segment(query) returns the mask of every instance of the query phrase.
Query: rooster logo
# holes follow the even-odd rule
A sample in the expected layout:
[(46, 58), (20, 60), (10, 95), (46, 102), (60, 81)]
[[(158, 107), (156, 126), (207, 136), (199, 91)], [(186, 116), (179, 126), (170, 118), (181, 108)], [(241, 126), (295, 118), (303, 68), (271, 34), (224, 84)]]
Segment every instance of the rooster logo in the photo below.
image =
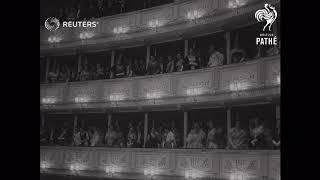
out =
[(259, 21), (257, 22), (261, 22), (265, 20), (267, 22), (265, 26), (263, 27), (263, 31), (265, 31), (266, 27), (269, 26), (269, 31), (271, 31), (271, 27), (275, 20), (276, 20), (277, 16), (277, 12), (274, 7), (269, 4), (265, 4), (264, 7), (266, 8), (258, 10), (257, 10), (255, 14), (255, 18)]

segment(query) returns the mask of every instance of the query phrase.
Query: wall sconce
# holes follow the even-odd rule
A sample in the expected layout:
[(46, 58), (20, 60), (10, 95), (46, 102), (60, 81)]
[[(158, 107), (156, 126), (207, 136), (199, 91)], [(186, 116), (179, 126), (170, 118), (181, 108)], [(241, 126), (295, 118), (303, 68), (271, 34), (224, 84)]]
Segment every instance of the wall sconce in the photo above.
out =
[(75, 97), (74, 101), (77, 103), (86, 103), (90, 101), (90, 98), (88, 97)]
[(105, 168), (105, 172), (108, 174), (106, 175), (113, 177), (116, 171), (116, 168), (113, 166), (108, 166)]
[(164, 23), (157, 19), (152, 19), (154, 20), (150, 20), (148, 23), (148, 27), (155, 32), (157, 32), (159, 27), (163, 26)]
[(190, 180), (194, 180), (198, 178), (200, 178), (200, 173), (195, 170), (187, 170), (189, 171), (185, 171), (185, 179)]
[(81, 32), (79, 36), (80, 39), (83, 40), (89, 39), (93, 37), (94, 35), (94, 33), (90, 32)]
[(236, 172), (232, 172), (230, 176), (230, 180), (245, 180), (249, 179), (249, 175), (247, 173), (239, 171), (234, 171)]
[(55, 36), (52, 36), (48, 37), (48, 42), (51, 43), (58, 43), (63, 39), (61, 37)]
[(56, 98), (54, 97), (44, 97), (46, 98), (42, 98), (42, 103), (45, 104), (54, 104), (56, 102)]
[(199, 21), (196, 21), (204, 15), (205, 14), (201, 11), (197, 10), (191, 10), (193, 11), (189, 11), (187, 14), (187, 19), (192, 23), (198, 24), (196, 23)]
[(148, 169), (144, 169), (144, 175), (149, 177), (151, 179), (155, 179), (155, 175), (157, 174), (156, 170), (154, 168), (150, 168)]

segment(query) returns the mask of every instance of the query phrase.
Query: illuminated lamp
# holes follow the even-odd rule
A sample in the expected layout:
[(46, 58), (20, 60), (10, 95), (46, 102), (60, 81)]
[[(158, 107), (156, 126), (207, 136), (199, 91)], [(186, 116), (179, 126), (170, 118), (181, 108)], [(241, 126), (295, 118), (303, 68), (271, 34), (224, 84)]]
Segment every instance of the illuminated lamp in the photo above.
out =
[(52, 97), (44, 97), (46, 98), (42, 98), (42, 103), (45, 104), (54, 104), (56, 102), (56, 98)]
[(150, 20), (148, 23), (148, 27), (152, 29), (153, 31), (157, 32), (159, 27), (160, 27), (164, 25), (163, 21), (161, 21), (157, 19), (153, 19), (154, 20)]
[(202, 17), (204, 14), (202, 11), (196, 10), (191, 10), (193, 11), (189, 11), (187, 14), (187, 19), (191, 22), (196, 24), (198, 19)]
[(61, 37), (55, 36), (52, 36), (48, 37), (48, 42), (51, 43), (58, 43), (63, 39)]
[(90, 98), (88, 97), (75, 97), (74, 101), (77, 103), (85, 103), (89, 102)]
[(79, 36), (81, 40), (84, 40), (92, 38), (94, 35), (94, 33), (90, 32), (81, 32)]

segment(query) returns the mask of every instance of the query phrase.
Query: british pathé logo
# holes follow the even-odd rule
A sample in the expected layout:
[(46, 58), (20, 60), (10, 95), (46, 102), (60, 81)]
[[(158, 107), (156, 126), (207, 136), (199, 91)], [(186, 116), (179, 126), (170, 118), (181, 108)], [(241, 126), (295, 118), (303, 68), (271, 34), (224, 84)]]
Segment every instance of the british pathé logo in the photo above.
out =
[[(275, 45), (279, 44), (276, 42), (278, 41), (277, 36), (272, 33), (272, 26), (275, 21), (277, 17), (277, 12), (275, 9), (275, 7), (269, 4), (265, 4), (264, 7), (264, 9), (260, 9), (255, 12), (255, 18), (256, 18), (258, 22), (262, 22), (266, 21), (266, 23), (263, 27), (263, 33), (260, 33), (259, 37), (256, 38), (256, 45)], [(269, 31), (270, 32), (265, 32), (265, 31)]]
[(276, 20), (277, 16), (277, 12), (274, 7), (269, 4), (265, 4), (264, 7), (264, 9), (257, 10), (255, 14), (255, 17), (259, 23), (260, 22), (266, 21), (266, 23), (264, 27), (263, 26), (263, 30), (264, 32), (267, 26), (269, 30), (270, 31), (271, 31), (271, 27), (275, 20)]

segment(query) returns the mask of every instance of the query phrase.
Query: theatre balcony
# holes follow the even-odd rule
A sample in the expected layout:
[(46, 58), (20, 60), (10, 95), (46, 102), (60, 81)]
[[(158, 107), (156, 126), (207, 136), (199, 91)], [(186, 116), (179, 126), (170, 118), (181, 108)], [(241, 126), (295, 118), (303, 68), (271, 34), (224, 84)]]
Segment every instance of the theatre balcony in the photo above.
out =
[[(87, 51), (92, 50), (96, 51), (113, 49), (121, 47), (126, 47), (149, 44), (159, 41), (167, 41), (175, 39), (181, 39), (192, 36), (221, 31), (231, 28), (230, 26), (236, 26), (256, 22), (254, 18), (254, 14), (256, 10), (261, 9), (266, 1), (260, 0), (184, 0), (156, 7), (117, 15), (95, 19), (98, 23), (97, 27), (93, 28), (73, 28), (61, 27), (55, 31), (49, 31), (44, 28), (40, 29), (40, 50), (42, 56), (51, 55), (57, 53), (73, 53), (81, 51)], [(279, 0), (270, 0), (266, 2), (276, 6), (279, 10)]]
[(280, 93), (280, 56), (273, 56), (243, 63), (233, 64), (217, 67), (182, 72), (178, 72), (148, 76), (136, 77), (117, 79), (75, 82), (63, 83), (41, 84), (40, 87), (41, 94), (40, 99), (40, 110), (46, 111), (98, 109), (102, 110), (109, 109), (139, 111), (145, 108), (170, 108), (177, 109), (191, 105), (197, 105), (197, 106), (209, 104), (212, 106), (223, 106), (240, 101), (249, 103), (253, 101), (269, 101), (273, 99), (279, 99)]

